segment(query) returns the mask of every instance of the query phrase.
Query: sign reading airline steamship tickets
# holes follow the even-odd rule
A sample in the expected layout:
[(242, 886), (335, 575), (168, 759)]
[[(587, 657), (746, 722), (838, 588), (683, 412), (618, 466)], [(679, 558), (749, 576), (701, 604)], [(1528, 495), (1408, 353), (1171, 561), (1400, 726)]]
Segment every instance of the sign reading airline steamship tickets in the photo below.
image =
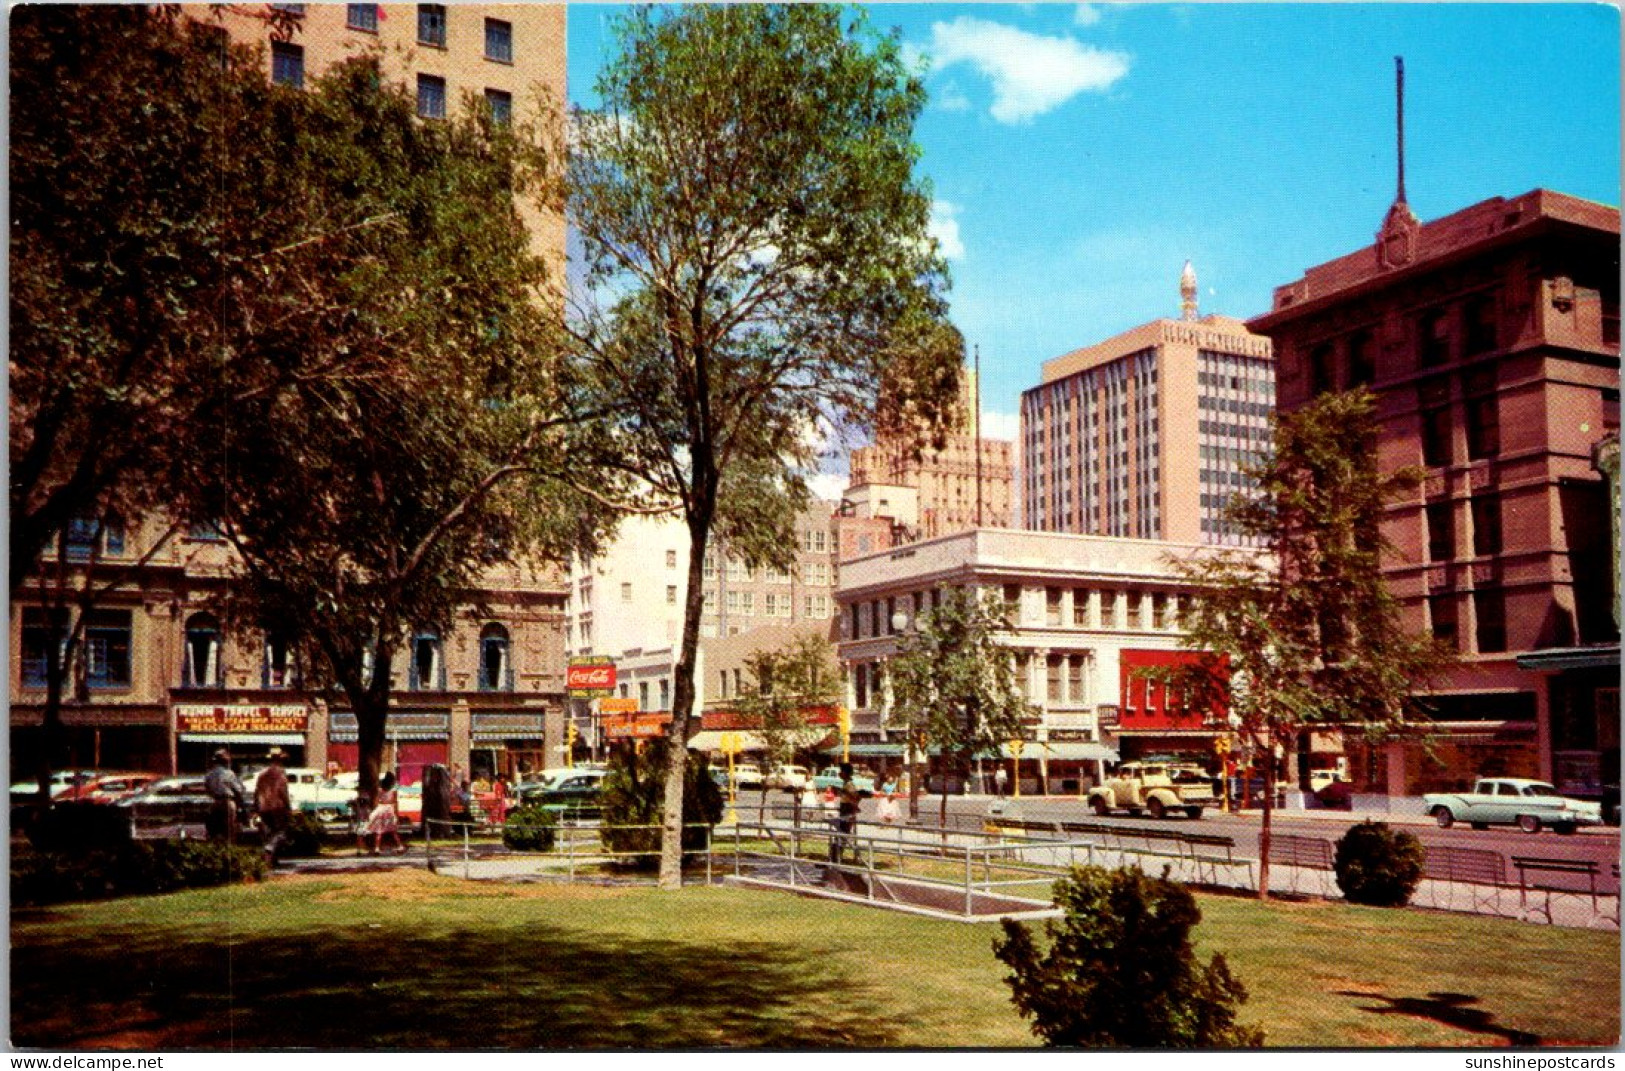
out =
[(570, 659), (567, 669), (567, 693), (572, 698), (590, 698), (611, 694), (616, 686), (616, 668), (612, 659), (600, 656), (577, 656)]
[(175, 706), (177, 728), (180, 733), (215, 735), (257, 733), (305, 733), (309, 711), (305, 706), (296, 704), (274, 705), (239, 704), (184, 704)]

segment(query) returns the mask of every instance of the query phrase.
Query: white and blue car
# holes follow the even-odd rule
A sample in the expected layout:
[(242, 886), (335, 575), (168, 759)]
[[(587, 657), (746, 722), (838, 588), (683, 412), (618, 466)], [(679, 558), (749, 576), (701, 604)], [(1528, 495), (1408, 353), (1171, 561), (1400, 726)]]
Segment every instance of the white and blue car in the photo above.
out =
[(1603, 821), (1600, 803), (1562, 797), (1553, 785), (1540, 781), (1517, 778), (1480, 778), (1470, 792), (1425, 794), (1423, 798), (1426, 812), (1434, 817), (1440, 828), (1449, 828), (1457, 822), (1465, 822), (1475, 829), (1486, 829), (1491, 825), (1516, 825), (1528, 834), (1548, 827), (1560, 834), (1573, 834), (1581, 825), (1600, 825)]

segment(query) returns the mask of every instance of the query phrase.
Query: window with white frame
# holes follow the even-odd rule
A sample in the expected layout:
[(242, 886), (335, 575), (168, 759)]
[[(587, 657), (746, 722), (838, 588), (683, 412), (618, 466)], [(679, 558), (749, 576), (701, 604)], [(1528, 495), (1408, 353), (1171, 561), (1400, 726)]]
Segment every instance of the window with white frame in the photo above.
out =
[(184, 656), (182, 671), (182, 683), (185, 688), (216, 687), (221, 683), (221, 633), (218, 621), (210, 614), (195, 614), (187, 620), (185, 627)]
[(481, 691), (512, 691), (514, 687), (513, 671), (511, 661), (511, 645), (509, 633), (503, 625), (494, 622), (488, 624), (482, 629), (480, 641), (480, 663), (479, 686)]

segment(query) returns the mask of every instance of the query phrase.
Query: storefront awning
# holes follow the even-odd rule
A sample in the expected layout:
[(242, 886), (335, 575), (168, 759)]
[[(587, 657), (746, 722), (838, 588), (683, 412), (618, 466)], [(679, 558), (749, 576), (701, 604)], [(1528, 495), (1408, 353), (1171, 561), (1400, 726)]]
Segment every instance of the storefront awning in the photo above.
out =
[[(1112, 762), (1117, 762), (1119, 758), (1119, 751), (1097, 742), (1051, 742), (1049, 743), (1033, 743), (1025, 746), (1022, 754), (1022, 758), (1043, 758), (1051, 760), (1086, 760)], [(1005, 750), (1009, 750), (1007, 744)]]
[(276, 733), (183, 733), (178, 736), (179, 742), (229, 745), (236, 744), (252, 744), (304, 746), (306, 741), (304, 734)]
[(1616, 668), (1620, 667), (1621, 647), (1617, 644), (1587, 647), (1543, 649), (1516, 656), (1516, 663), (1520, 669), (1551, 672), (1592, 668)]
[[(688, 749), (706, 752), (720, 752), (724, 730), (702, 730), (690, 738), (687, 745)], [(760, 734), (735, 730), (729, 730), (740, 738), (743, 751), (765, 751), (765, 742)]]
[[(854, 743), (849, 745), (848, 751), (851, 755), (871, 757), (901, 757), (904, 753), (904, 748), (902, 744), (883, 743)], [(836, 749), (840, 748), (837, 743)]]

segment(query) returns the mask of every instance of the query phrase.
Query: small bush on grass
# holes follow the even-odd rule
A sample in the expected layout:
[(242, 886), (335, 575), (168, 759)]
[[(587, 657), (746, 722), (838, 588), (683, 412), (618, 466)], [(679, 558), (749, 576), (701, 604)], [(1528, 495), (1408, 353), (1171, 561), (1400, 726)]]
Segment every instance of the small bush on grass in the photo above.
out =
[(288, 829), (278, 853), (280, 858), (311, 858), (319, 855), (326, 835), (324, 824), (312, 814), (307, 812), (294, 812), (290, 817)]
[(1393, 829), (1383, 823), (1367, 821), (1350, 828), (1337, 843), (1334, 864), (1337, 883), (1349, 903), (1377, 906), (1403, 906), (1408, 903), (1422, 876), (1425, 853), (1418, 839), (1407, 831)]
[(131, 841), (130, 812), (124, 808), (95, 803), (75, 801), (55, 804), (37, 815), (37, 819), (28, 825), (27, 834), (31, 844), (41, 852), (56, 852), (115, 851)]
[(553, 849), (556, 842), (558, 820), (552, 812), (539, 804), (520, 809), (507, 816), (502, 832), (503, 842), (510, 849), (521, 851), (548, 852)]
[[(662, 830), (665, 772), (668, 742), (661, 737), (650, 741), (641, 753), (630, 747), (621, 747), (612, 755), (603, 786), (601, 839), (608, 850), (619, 853), (637, 853), (620, 859), (620, 865), (644, 869), (658, 869)], [(705, 849), (708, 830), (699, 826), (714, 826), (722, 816), (723, 800), (703, 754), (690, 754), (685, 770), (682, 846), (686, 856)]]
[(116, 850), (95, 849), (82, 852), (42, 852), (13, 858), (11, 892), (14, 904), (42, 904), (126, 895), (163, 893), (182, 889), (216, 886), (238, 881), (263, 880), (269, 869), (259, 849), (192, 840), (132, 842)]
[(1262, 1031), (1236, 1023), (1237, 1008), (1247, 999), (1244, 985), (1230, 973), (1222, 954), (1203, 965), (1196, 958), (1189, 934), (1201, 917), (1193, 897), (1183, 886), (1169, 880), (1149, 877), (1136, 869), (1077, 867), (1054, 885), (1055, 903), (1066, 913), (1061, 920), (1044, 923), (1048, 947), (1041, 953), (1029, 926), (1009, 920), (1003, 921), (1004, 936), (994, 940), (994, 954), (1013, 971), (1006, 979), (1013, 992), (1013, 1003), (1046, 1045), (1100, 1048), (1225, 1048), (1262, 1046)]

